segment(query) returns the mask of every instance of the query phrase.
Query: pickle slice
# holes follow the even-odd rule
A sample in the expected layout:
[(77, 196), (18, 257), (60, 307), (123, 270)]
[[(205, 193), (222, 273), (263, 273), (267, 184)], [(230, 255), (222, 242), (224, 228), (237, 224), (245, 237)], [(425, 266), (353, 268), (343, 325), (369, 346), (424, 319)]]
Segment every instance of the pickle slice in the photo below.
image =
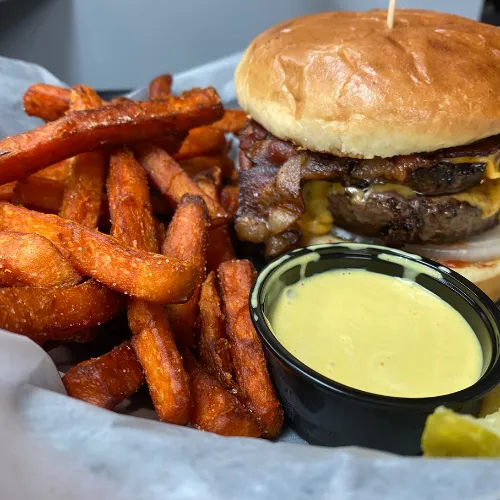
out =
[(421, 445), (425, 456), (444, 457), (500, 457), (500, 410), (483, 418), (477, 418), (467, 415), (458, 414), (444, 407), (439, 407), (428, 417), (422, 437)]

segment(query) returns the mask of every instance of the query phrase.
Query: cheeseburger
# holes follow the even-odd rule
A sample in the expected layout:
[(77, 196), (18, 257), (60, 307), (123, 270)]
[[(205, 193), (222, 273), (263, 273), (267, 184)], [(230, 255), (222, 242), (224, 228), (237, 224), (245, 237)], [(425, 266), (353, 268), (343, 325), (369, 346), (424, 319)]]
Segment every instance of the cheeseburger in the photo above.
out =
[(332, 12), (300, 17), (278, 25), (257, 37), (246, 51), (236, 71), (235, 82), (238, 101), (251, 118), (240, 135), (240, 204), (235, 226), (240, 240), (264, 244), (266, 256), (275, 256), (299, 245), (346, 240), (374, 243), (403, 248), (447, 264), (483, 288), (494, 300), (500, 298), (500, 228), (495, 229), (500, 219), (500, 28), (452, 15), (416, 10), (397, 10), (393, 30), (386, 26), (386, 11), (378, 10), (360, 13)]

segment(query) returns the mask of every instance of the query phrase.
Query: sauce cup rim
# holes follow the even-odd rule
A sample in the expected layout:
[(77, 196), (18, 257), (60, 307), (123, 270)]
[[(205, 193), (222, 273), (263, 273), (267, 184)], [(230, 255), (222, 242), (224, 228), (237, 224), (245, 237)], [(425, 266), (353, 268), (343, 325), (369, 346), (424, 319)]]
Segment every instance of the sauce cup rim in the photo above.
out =
[[(383, 246), (360, 243), (329, 243), (309, 246), (290, 251), (272, 260), (260, 272), (252, 287), (249, 297), (250, 316), (259, 336), (271, 353), (275, 356), (288, 368), (321, 390), (353, 399), (366, 404), (388, 407), (398, 407), (405, 410), (428, 411), (442, 405), (464, 403), (479, 399), (500, 383), (500, 336), (496, 337), (489, 327), (488, 331), (496, 354), (488, 369), (473, 385), (456, 392), (439, 396), (414, 398), (379, 395), (353, 388), (335, 381), (319, 373), (299, 360), (284, 347), (273, 334), (266, 321), (263, 309), (263, 299), (262, 295), (264, 286), (274, 273), (278, 272), (282, 265), (309, 253), (321, 251), (333, 257), (340, 253), (344, 258), (346, 253), (367, 257), (366, 250), (372, 250), (379, 253), (388, 253), (412, 262), (417, 262), (441, 274), (442, 278), (441, 282), (455, 294), (464, 295), (453, 283), (457, 282), (469, 292), (473, 299), (468, 301), (477, 312), (486, 310), (491, 317), (490, 325), (500, 331), (500, 309), (482, 290), (458, 273), (437, 262), (403, 251)], [(484, 314), (478, 314), (484, 323)]]

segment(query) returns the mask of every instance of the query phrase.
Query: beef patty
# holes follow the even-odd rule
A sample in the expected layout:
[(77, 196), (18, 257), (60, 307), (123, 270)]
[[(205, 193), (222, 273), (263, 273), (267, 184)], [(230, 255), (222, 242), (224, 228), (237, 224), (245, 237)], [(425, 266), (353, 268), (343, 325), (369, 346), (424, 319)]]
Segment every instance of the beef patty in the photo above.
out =
[(266, 255), (273, 256), (286, 251), (299, 242), (301, 234), (298, 222), (304, 213), (304, 206), (301, 194), (302, 185), (309, 180), (324, 180), (341, 183), (345, 186), (365, 189), (376, 184), (399, 184), (414, 190), (410, 197), (388, 192), (368, 195), (362, 205), (346, 191), (329, 196), (328, 203), (337, 225), (365, 235), (382, 235), (387, 243), (395, 246), (410, 242), (428, 242), (439, 243), (459, 241), (492, 227), (497, 223), (496, 215), (483, 219), (480, 209), (464, 201), (459, 201), (449, 196), (480, 184), (485, 172), (485, 163), (451, 163), (450, 158), (487, 156), (500, 150), (500, 136), (495, 136), (467, 146), (446, 149), (430, 153), (366, 160), (309, 152), (275, 137), (254, 121), (249, 121), (240, 136), (240, 191), (239, 208), (236, 219), (236, 230), (241, 240), (266, 244)]
[(422, 196), (403, 196), (390, 190), (383, 192), (372, 192), (368, 190), (362, 195), (352, 190), (339, 190), (328, 195), (328, 206), (336, 225), (359, 234), (381, 238), (387, 245), (398, 246), (404, 243), (450, 243), (461, 241), (495, 226), (498, 222), (497, 214), (483, 218), (479, 208), (449, 196), (430, 197)]

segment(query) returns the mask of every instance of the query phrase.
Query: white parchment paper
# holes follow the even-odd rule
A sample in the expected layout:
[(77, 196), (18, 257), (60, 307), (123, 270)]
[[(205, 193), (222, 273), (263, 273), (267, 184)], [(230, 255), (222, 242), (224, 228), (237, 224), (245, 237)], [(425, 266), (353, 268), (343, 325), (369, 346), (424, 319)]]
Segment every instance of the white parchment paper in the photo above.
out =
[[(122, 414), (100, 409), (66, 396), (54, 361), (38, 345), (23, 337), (0, 330), (0, 500), (90, 500), (243, 499), (342, 499), (428, 500), (435, 499), (472, 500), (500, 500), (500, 462), (493, 460), (436, 459), (406, 458), (355, 448), (323, 448), (283, 441), (295, 439), (290, 433), (277, 443), (255, 439), (225, 438), (183, 427), (174, 426), (135, 416), (152, 417), (154, 412), (147, 408), (121, 408)], [(54, 76), (38, 66), (0, 57), (0, 137), (28, 129), (41, 122), (22, 114), (22, 95), (29, 85), (36, 82), (62, 84)], [(175, 77), (174, 93), (195, 86), (215, 85), (226, 105), (235, 105), (232, 75), (238, 59), (237, 55), (191, 70)], [(63, 349), (52, 355), (63, 370), (71, 360)], [(131, 97), (145, 97), (145, 89), (139, 89)]]

